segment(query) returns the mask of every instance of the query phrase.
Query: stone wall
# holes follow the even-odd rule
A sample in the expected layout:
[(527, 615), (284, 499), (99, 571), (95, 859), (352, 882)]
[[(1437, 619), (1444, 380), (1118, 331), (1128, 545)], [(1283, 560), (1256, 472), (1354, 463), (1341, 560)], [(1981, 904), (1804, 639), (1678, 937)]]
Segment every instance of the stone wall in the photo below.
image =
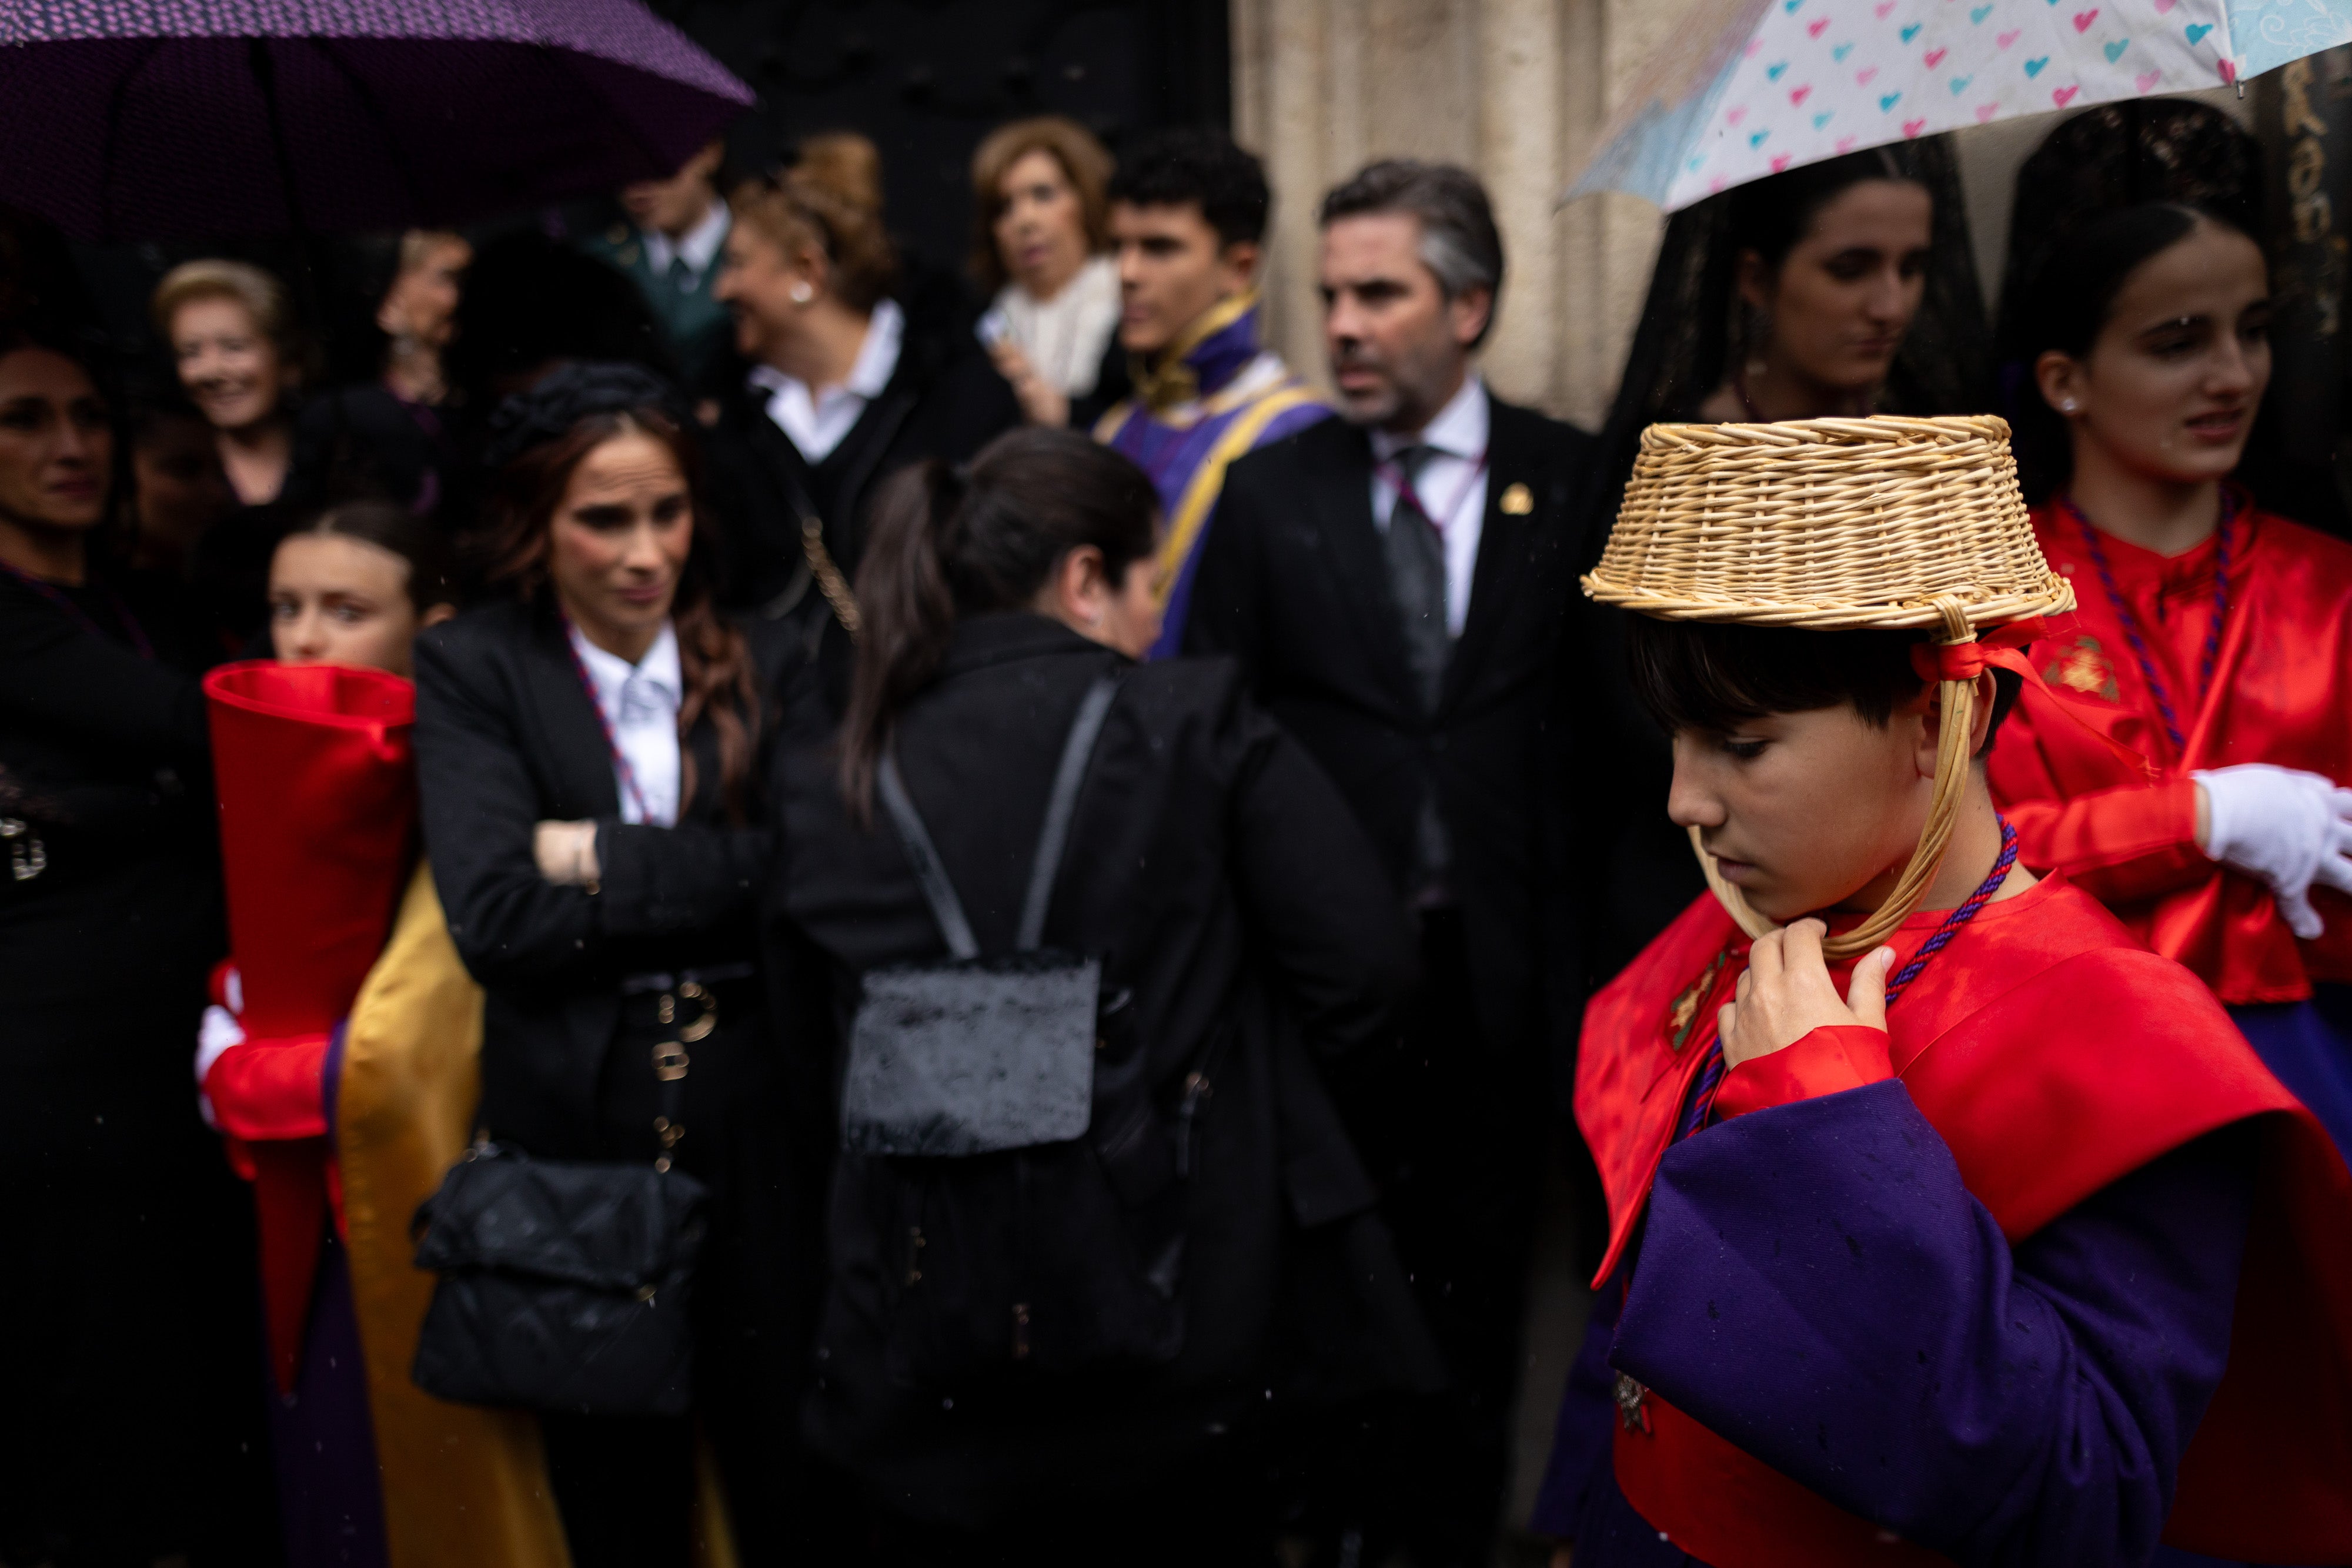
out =
[(1462, 162), (1480, 172), (1494, 196), (1509, 260), (1501, 315), (1486, 355), (1486, 370), (1499, 392), (1591, 426), (1602, 417), (1641, 300), (1658, 234), (1658, 215), (1647, 204), (1620, 195), (1557, 202), (1636, 68), (1702, 0), (1232, 0), (1234, 134), (1265, 159), (1276, 194), (1267, 287), (1275, 340), (1297, 367), (1318, 374), (1321, 360), (1314, 286), (1314, 203), (1323, 190), (1377, 156), (1409, 155)]
[[(1486, 372), (1500, 393), (1592, 428), (1604, 417), (1643, 296), (1662, 224), (1657, 211), (1641, 200), (1613, 194), (1558, 202), (1642, 66), (1677, 29), (1700, 19), (1717, 26), (1739, 0), (1230, 0), (1234, 136), (1265, 159), (1276, 194), (1267, 290), (1273, 337), (1295, 367), (1319, 380), (1323, 371), (1314, 282), (1314, 204), (1323, 191), (1372, 158), (1403, 154), (1465, 163), (1483, 176), (1495, 201), (1509, 262), (1500, 319), (1484, 357)], [(2014, 168), (2058, 118), (2048, 116), (1965, 132), (1959, 149), (1983, 285), (1997, 289)], [(2243, 113), (2234, 93), (2199, 95)]]

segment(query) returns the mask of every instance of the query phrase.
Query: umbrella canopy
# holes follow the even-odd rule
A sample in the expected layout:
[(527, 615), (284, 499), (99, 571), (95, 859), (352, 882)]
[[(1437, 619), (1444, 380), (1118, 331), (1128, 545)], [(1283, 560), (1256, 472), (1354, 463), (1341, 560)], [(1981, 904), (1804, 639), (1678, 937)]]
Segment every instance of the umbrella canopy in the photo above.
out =
[(2352, 0), (1701, 0), (1692, 18), (1648, 70), (1570, 195), (1619, 189), (1677, 210), (1729, 186), (1844, 152), (1975, 124), (2119, 99), (2226, 85), (2352, 38)]
[(636, 0), (11, 0), (0, 18), (0, 197), (89, 240), (446, 225), (505, 209), (669, 173), (753, 100), (751, 89)]

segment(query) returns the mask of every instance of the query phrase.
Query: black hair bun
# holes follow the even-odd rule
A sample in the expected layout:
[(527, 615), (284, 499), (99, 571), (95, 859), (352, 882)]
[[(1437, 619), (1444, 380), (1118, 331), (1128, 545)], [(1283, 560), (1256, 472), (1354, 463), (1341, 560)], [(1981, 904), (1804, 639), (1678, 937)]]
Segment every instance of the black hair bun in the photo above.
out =
[(656, 410), (681, 428), (692, 428), (692, 415), (671, 383), (637, 363), (583, 361), (564, 362), (526, 391), (510, 395), (500, 403), (490, 418), (481, 460), (488, 468), (502, 469), (536, 446), (562, 438), (587, 417), (643, 409)]

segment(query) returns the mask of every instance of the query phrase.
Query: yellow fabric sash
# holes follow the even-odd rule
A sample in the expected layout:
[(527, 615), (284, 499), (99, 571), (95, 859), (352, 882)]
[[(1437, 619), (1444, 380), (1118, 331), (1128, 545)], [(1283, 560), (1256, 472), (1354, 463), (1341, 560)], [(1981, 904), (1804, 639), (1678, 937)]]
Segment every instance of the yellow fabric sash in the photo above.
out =
[[(530, 1414), (447, 1404), (418, 1391), (409, 1375), (435, 1277), (414, 1268), (409, 1220), (470, 1141), (478, 1096), (484, 999), (452, 945), (428, 867), (420, 864), (404, 898), (391, 939), (360, 990), (348, 1024), (335, 1125), (352, 1292), (363, 1354), (392, 1568), (570, 1568), (571, 1558), (547, 1479), (537, 1421)], [(736, 1558), (706, 1447), (694, 1532), (700, 1568), (733, 1568)]]
[(1161, 542), (1155, 565), (1153, 588), (1158, 603), (1164, 610), (1183, 566), (1198, 542), (1208, 517), (1221, 494), (1225, 471), (1235, 459), (1250, 451), (1268, 423), (1285, 413), (1319, 401), (1309, 389), (1294, 383), (1273, 391), (1235, 419), (1215, 443), (1186, 485)]

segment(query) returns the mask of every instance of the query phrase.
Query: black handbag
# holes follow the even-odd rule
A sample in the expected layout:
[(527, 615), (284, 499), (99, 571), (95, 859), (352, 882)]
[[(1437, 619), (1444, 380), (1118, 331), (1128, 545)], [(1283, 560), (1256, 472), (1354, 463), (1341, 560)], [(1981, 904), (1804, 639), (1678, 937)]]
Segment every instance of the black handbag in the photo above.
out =
[[(440, 1274), (419, 1338), (412, 1378), (424, 1392), (452, 1402), (597, 1416), (680, 1416), (692, 1406), (693, 1343), (688, 1320), (694, 1267), (707, 1231), (708, 1189), (663, 1155), (653, 1163), (535, 1161), (519, 1150), (486, 1142), (469, 1150), (415, 1216), (415, 1264)], [(680, 1044), (671, 1041), (656, 1049), (665, 1145), (675, 1141), (688, 1057)]]
[(852, 1027), (842, 1098), (842, 1148), (832, 1202), (836, 1286), (834, 1307), (869, 1318), (892, 1378), (905, 1385), (957, 1387), (1001, 1376), (1093, 1375), (1164, 1365), (1183, 1345), (1181, 1186), (1198, 1092), (1165, 1112), (1151, 1102), (1129, 992), (1103, 993), (1100, 958), (1043, 948), (1043, 928), (1085, 774), (1117, 686), (1107, 675), (1081, 701), (1053, 786), (1012, 953), (983, 956), (943, 864), (889, 754), (877, 782), (952, 959), (869, 970)]

